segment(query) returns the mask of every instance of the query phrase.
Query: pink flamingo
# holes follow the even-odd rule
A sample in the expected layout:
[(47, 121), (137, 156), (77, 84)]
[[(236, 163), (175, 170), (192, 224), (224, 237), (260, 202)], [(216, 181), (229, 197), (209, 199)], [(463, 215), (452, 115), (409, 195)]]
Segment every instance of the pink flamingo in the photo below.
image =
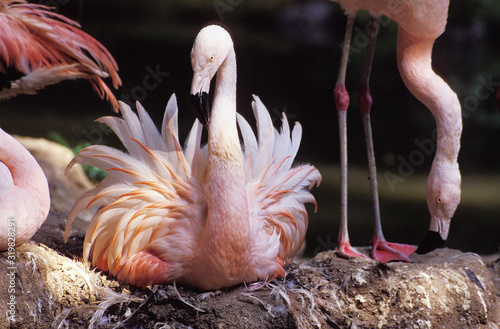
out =
[[(39, 89), (66, 79), (86, 78), (90, 80), (94, 88), (102, 98), (106, 97), (117, 110), (118, 104), (116, 99), (102, 79), (111, 76), (115, 89), (122, 83), (117, 73), (117, 65), (107, 50), (97, 41), (77, 28), (78, 24), (63, 16), (49, 11), (49, 7), (19, 1), (0, 1), (0, 98), (4, 99), (20, 93), (33, 94)], [(36, 161), (22, 145), (0, 128), (0, 251), (9, 250), (29, 240), (44, 222), (50, 209), (50, 198), (47, 180), (42, 170)]]
[[(202, 127), (196, 119), (183, 149), (179, 143), (176, 98), (172, 96), (167, 105), (160, 134), (143, 107), (137, 102), (138, 118), (123, 102), (120, 107), (123, 118), (107, 117), (99, 119), (114, 131), (127, 149), (128, 153), (104, 146), (92, 146), (80, 151), (69, 166), (77, 162), (92, 165), (108, 171), (105, 179), (94, 189), (81, 196), (70, 213), (66, 228), (67, 236), (75, 216), (90, 205), (99, 206), (87, 230), (84, 245), (84, 257), (98, 267), (123, 281), (139, 286), (143, 286), (174, 281), (204, 290), (208, 290), (277, 277), (284, 276), (283, 264), (303, 247), (308, 218), (304, 203), (315, 201), (309, 190), (314, 184), (319, 184), (321, 177), (317, 169), (310, 165), (291, 167), (301, 140), (301, 127), (297, 122), (291, 132), (285, 115), (283, 115), (281, 133), (274, 129), (267, 110), (256, 95), (252, 104), (257, 123), (257, 138), (243, 117), (236, 113), (236, 61), (231, 37), (222, 27), (212, 25), (201, 30), (195, 40), (191, 54), (193, 77), (191, 93), (201, 122), (208, 126), (208, 145), (200, 147)], [(217, 72), (217, 76), (211, 115), (208, 106), (208, 94), (211, 80)], [(238, 136), (237, 121), (244, 143), (243, 149)]]
[(442, 34), (446, 24), (449, 0), (424, 0), (420, 1), (398, 0), (393, 1), (381, 0), (334, 0), (340, 3), (348, 18), (339, 74), (334, 91), (339, 120), (341, 152), (341, 178), (342, 182), (341, 205), (341, 221), (338, 254), (348, 257), (361, 257), (365, 256), (351, 247), (347, 229), (347, 154), (346, 115), (349, 102), (349, 96), (345, 88), (345, 78), (352, 28), (357, 10), (365, 9), (371, 12), (373, 24), (358, 93), (358, 97), (365, 128), (375, 223), (372, 244), (372, 256), (377, 260), (384, 262), (392, 260), (410, 261), (408, 257), (417, 247), (387, 242), (382, 233), (378, 203), (377, 182), (370, 121), (371, 98), (369, 91), (368, 84), (379, 19), (383, 14), (398, 22), (397, 60), (399, 71), (406, 86), (431, 112), (435, 118), (438, 137), (435, 156), (427, 182), (427, 202), (431, 217), (430, 230), (416, 251), (420, 253), (426, 253), (442, 245), (447, 238), (451, 219), (460, 201), (461, 179), (457, 162), (462, 126), (460, 105), (456, 95), (444, 81), (432, 70), (431, 63), (432, 47), (436, 38)]
[(30, 239), (44, 222), (50, 209), (50, 198), (47, 180), (41, 168), (31, 154), (14, 138), (0, 129), (0, 223), (1, 227), (0, 234), (0, 252), (20, 245)]

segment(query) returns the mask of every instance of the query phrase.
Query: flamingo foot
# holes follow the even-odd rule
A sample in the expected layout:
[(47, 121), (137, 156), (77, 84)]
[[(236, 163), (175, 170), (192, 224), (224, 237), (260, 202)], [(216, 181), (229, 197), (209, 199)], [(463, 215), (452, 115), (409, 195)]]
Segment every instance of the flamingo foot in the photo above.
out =
[(282, 260), (281, 257), (277, 257), (276, 259), (276, 263), (278, 266), (278, 268), (274, 275), (271, 279), (272, 280), (276, 279), (276, 278), (280, 277), (284, 278), (286, 275), (286, 273), (284, 269), (285, 261)]
[(362, 258), (370, 259), (369, 257), (361, 253), (354, 248), (350, 245), (350, 242), (340, 242), (336, 252), (340, 257), (349, 258), (359, 257)]
[(409, 259), (409, 255), (413, 253), (417, 248), (416, 246), (403, 244), (394, 243), (388, 242), (384, 240), (378, 240), (373, 243), (372, 250), (372, 257), (376, 260), (380, 262), (384, 263), (392, 261), (396, 261), (413, 262)]

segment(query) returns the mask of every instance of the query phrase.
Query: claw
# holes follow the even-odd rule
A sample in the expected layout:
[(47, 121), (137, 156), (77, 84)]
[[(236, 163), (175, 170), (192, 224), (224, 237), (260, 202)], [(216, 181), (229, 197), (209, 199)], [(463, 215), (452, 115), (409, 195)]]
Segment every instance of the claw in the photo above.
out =
[(278, 268), (271, 280), (273, 280), (277, 278), (278, 277), (283, 277), (283, 279), (286, 275), (286, 273), (283, 267), (284, 267), (285, 263), (280, 257), (277, 257), (276, 259), (276, 263), (278, 266)]

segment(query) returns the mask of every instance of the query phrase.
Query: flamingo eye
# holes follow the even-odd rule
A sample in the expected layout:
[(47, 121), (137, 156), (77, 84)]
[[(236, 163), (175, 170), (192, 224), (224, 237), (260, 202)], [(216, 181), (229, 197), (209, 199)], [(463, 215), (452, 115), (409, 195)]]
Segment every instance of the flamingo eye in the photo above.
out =
[(209, 60), (212, 61), (214, 60), (214, 56), (210, 56)]
[(437, 203), (441, 203), (442, 201), (443, 200), (439, 197), (438, 196)]

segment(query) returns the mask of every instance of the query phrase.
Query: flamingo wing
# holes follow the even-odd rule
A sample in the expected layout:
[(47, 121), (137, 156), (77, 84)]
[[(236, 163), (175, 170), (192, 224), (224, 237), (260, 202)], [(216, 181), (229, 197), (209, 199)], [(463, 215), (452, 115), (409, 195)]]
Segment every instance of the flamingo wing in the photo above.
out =
[(269, 112), (258, 97), (254, 96), (252, 106), (257, 123), (257, 138), (254, 134), (249, 124), (242, 116), (238, 114), (238, 123), (243, 138), (245, 163), (250, 220), (259, 227), (263, 227), (267, 234), (271, 235), (278, 234), (280, 243), (278, 257), (285, 260), (297, 253), (302, 246), (308, 223), (308, 217), (304, 203), (316, 203), (310, 189), (321, 182), (321, 176), (319, 172), (314, 166), (308, 165), (292, 166), (300, 144), (302, 130), (300, 124), (296, 122), (292, 132), (285, 114), (283, 112), (281, 132), (274, 128)]
[(28, 3), (23, 0), (15, 1), (2, 1), (0, 8), (0, 97), (7, 98), (20, 93), (32, 94), (44, 87), (68, 79), (85, 78), (89, 79), (94, 89), (100, 97), (108, 99), (117, 112), (118, 103), (112, 92), (102, 79), (110, 76), (115, 89), (121, 85), (116, 62), (103, 45), (89, 35), (80, 30), (79, 24), (59, 14), (52, 12), (48, 6)]
[(177, 106), (174, 94), (167, 104), (161, 135), (142, 106), (137, 102), (138, 116), (125, 104), (121, 103), (120, 109), (123, 119), (116, 117), (105, 117), (98, 120), (110, 127), (123, 143), (127, 152), (100, 145), (86, 148), (78, 153), (69, 166), (77, 162), (97, 167), (107, 171), (107, 175), (96, 188), (84, 194), (75, 204), (69, 215), (66, 231), (67, 238), (73, 221), (77, 214), (92, 205), (99, 207), (88, 228), (84, 244), (84, 257), (103, 270), (108, 272), (121, 280), (140, 286), (174, 280), (185, 272), (194, 256), (197, 236), (204, 225), (206, 206), (202, 185), (198, 183), (196, 177), (203, 177), (203, 166), (197, 165), (201, 160), (200, 142), (202, 127), (196, 120), (183, 150), (179, 143), (177, 127)]

